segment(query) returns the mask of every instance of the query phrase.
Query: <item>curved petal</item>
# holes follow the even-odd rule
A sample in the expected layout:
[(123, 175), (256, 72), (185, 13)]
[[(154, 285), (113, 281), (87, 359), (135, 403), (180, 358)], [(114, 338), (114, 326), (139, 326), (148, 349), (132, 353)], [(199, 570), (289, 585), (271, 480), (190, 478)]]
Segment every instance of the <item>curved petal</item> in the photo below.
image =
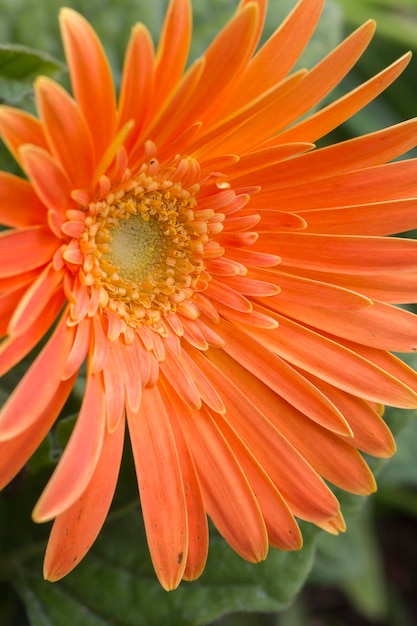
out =
[(303, 50), (308, 43), (315, 29), (323, 7), (323, 0), (301, 0), (271, 37), (259, 50), (244, 71), (235, 87), (233, 95), (227, 103), (227, 111), (237, 110), (240, 106), (254, 99), (275, 85), (285, 77), (299, 58)]
[(163, 587), (167, 590), (176, 589), (183, 576), (188, 556), (188, 536), (187, 513), (183, 481), (174, 437), (165, 405), (156, 387), (143, 389), (142, 404), (138, 412), (134, 412), (127, 406), (128, 425), (137, 475), (143, 514), (148, 543), (155, 571)]
[(18, 335), (29, 329), (48, 304), (53, 295), (61, 285), (63, 277), (63, 271), (55, 271), (52, 264), (48, 264), (38, 277), (27, 290), (17, 306), (11, 319), (8, 331), (9, 335)]
[(115, 133), (117, 119), (116, 114), (116, 98), (111, 70), (104, 51), (95, 32), (87, 21), (79, 14), (70, 8), (63, 8), (60, 12), (60, 19), (61, 33), (70, 74), (73, 92), (91, 132), (95, 151), (96, 161), (99, 161), (112, 139)]
[(76, 103), (62, 87), (53, 81), (45, 77), (39, 77), (35, 83), (35, 90), (38, 109), (44, 123), (45, 131), (51, 150), (75, 188), (84, 188), (90, 185), (94, 167), (92, 139), (87, 124)]
[(47, 547), (44, 562), (44, 579), (55, 582), (71, 571), (81, 560), (90, 548), (100, 531), (109, 510), (115, 489), (123, 450), (125, 423), (123, 419), (115, 432), (111, 433), (106, 432), (99, 460), (89, 483), (80, 497), (75, 503), (58, 516), (53, 525)]
[(46, 208), (35, 193), (32, 186), (28, 181), (21, 178), (5, 172), (0, 172), (0, 220), (3, 225), (13, 227), (23, 227), (43, 224), (47, 225), (47, 212)]
[[(253, 329), (245, 331), (237, 325), (223, 322), (224, 335), (226, 340), (224, 351), (240, 364), (262, 381), (275, 392), (296, 408), (307, 415), (313, 420), (334, 432), (345, 435), (351, 434), (349, 426), (340, 411), (313, 385), (304, 376), (298, 372), (285, 360), (272, 352), (272, 344), (264, 346), (258, 341), (257, 332)], [(274, 329), (266, 330), (266, 336), (270, 335), (272, 341)], [(216, 351), (211, 351), (210, 359), (216, 358)], [(202, 368), (205, 362), (200, 359)], [(281, 332), (278, 327), (277, 332)]]
[(52, 336), (7, 400), (0, 413), (0, 440), (5, 440), (13, 438), (25, 430), (38, 419), (38, 415), (42, 413), (61, 383), (61, 374), (65, 368), (66, 360), (71, 348), (73, 339), (73, 330), (67, 327), (65, 314), (57, 326)]
[[(35, 147), (26, 145), (20, 149), (20, 153), (23, 167), (32, 181), (35, 191), (43, 203), (48, 207), (51, 225), (56, 223), (62, 225), (67, 210), (76, 207), (71, 197), (72, 186), (70, 181), (64, 171), (48, 152)], [(63, 236), (59, 229), (56, 233), (59, 236)]]
[(97, 467), (101, 454), (106, 427), (104, 393), (101, 375), (92, 374), (87, 379), (85, 393), (81, 409), (69, 441), (57, 466), (35, 507), (33, 514), (33, 520), (40, 522), (47, 521), (62, 514), (78, 500), (88, 486)]
[(266, 558), (268, 547), (267, 531), (257, 499), (230, 446), (206, 410), (194, 411), (173, 398), (172, 404), (186, 436), (197, 470), (208, 514), (220, 533), (234, 550), (248, 561), (257, 562)]
[(28, 330), (17, 337), (8, 337), (1, 342), (0, 347), (0, 376), (7, 372), (31, 351), (53, 325), (62, 309), (65, 300), (63, 292), (59, 291), (51, 298), (46, 307)]
[(2, 231), (0, 234), (0, 254), (2, 261), (0, 272), (1, 277), (13, 276), (43, 266), (51, 260), (60, 243), (60, 241), (53, 235), (49, 229), (43, 226), (34, 226), (23, 229)]
[(302, 547), (302, 535), (289, 506), (268, 475), (262, 468), (262, 458), (255, 459), (227, 421), (217, 416), (212, 416), (214, 420), (233, 450), (256, 495), (267, 528), (269, 543), (274, 547), (286, 550), (294, 550)]
[(25, 144), (36, 146), (44, 150), (48, 150), (48, 145), (44, 134), (42, 125), (40, 121), (29, 113), (11, 107), (3, 106), (0, 109), (0, 131), (4, 141), (16, 160), (20, 163), (19, 148)]
[[(176, 444), (183, 480), (187, 514), (189, 542), (186, 565), (183, 578), (187, 580), (194, 580), (203, 572), (207, 557), (209, 540), (207, 518), (204, 501), (197, 472), (187, 442), (186, 433), (183, 432), (175, 411), (170, 411), (170, 420)], [(161, 393), (165, 406), (171, 406), (171, 395), (169, 387), (165, 390), (161, 384)]]
[(311, 373), (341, 389), (370, 401), (403, 408), (415, 408), (417, 404), (417, 391), (410, 387), (386, 371), (375, 365), (353, 349), (349, 349), (344, 345), (287, 318), (274, 313), (273, 317), (279, 322), (279, 328), (270, 331), (256, 330), (256, 338), (283, 358), (301, 369)]
[(152, 110), (157, 111), (169, 97), (172, 91), (181, 78), (187, 60), (191, 36), (191, 0), (171, 0), (167, 9), (164, 22), (157, 49), (156, 60), (154, 90), (152, 98)]
[[(337, 512), (336, 500), (317, 474), (348, 491), (363, 495), (368, 494), (375, 490), (375, 481), (365, 462), (351, 443), (351, 438), (341, 438), (311, 420), (279, 397), (261, 381), (225, 355), (213, 353), (213, 360), (217, 361), (219, 369), (215, 382), (225, 398), (227, 409), (225, 418), (238, 433), (276, 485), (294, 513), (304, 519), (319, 523), (334, 516)], [(242, 405), (245, 409), (242, 415)], [(241, 391), (240, 384), (245, 391)]]
[(18, 286), (12, 290), (12, 289), (0, 294), (0, 337), (4, 337), (7, 333), (9, 322), (22, 297), (27, 289), (27, 285), (25, 284), (22, 286)]
[(152, 40), (147, 29), (142, 24), (138, 24), (133, 28), (126, 52), (121, 84), (118, 109), (119, 117), (119, 129), (131, 120), (135, 120), (135, 126), (128, 138), (128, 142), (138, 137), (145, 121), (150, 105), (154, 82), (154, 54)]
[(64, 405), (73, 387), (76, 378), (74, 377), (60, 384), (54, 394), (50, 396), (47, 404), (34, 422), (24, 431), (9, 440), (0, 442), (0, 491), (11, 481), (22, 468), (39, 446), (49, 431)]

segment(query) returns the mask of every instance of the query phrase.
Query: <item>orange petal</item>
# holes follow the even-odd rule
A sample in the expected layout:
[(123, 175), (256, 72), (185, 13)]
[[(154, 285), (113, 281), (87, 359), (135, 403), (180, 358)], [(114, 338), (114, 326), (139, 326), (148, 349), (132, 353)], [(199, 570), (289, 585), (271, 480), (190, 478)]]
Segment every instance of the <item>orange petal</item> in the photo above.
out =
[(125, 413), (125, 396), (123, 384), (123, 373), (120, 369), (121, 365), (119, 355), (116, 354), (117, 348), (117, 342), (110, 345), (108, 352), (108, 357), (105, 365), (103, 369), (103, 376), (105, 392), (107, 426), (107, 430), (112, 433), (117, 429), (120, 422), (123, 418)]
[(0, 346), (0, 377), (15, 365), (31, 351), (55, 322), (64, 304), (64, 296), (63, 292), (59, 291), (50, 300), (46, 308), (42, 313), (27, 331), (16, 337), (8, 337), (1, 342)]
[(53, 394), (49, 396), (48, 401), (44, 409), (38, 416), (36, 420), (25, 430), (11, 439), (0, 443), (0, 490), (4, 488), (16, 475), (28, 461), (37, 448), (38, 448), (52, 426), (64, 405), (73, 387), (75, 380), (75, 376), (73, 378), (61, 383)]
[(332, 51), (319, 63), (305, 75), (304, 79), (297, 85), (288, 100), (285, 107), (280, 110), (279, 121), (282, 129), (299, 119), (314, 106), (320, 102), (342, 79), (351, 69), (367, 47), (375, 31), (375, 24), (372, 20), (362, 25)]
[(393, 201), (361, 204), (362, 205), (300, 211), (299, 215), (305, 219), (308, 225), (307, 231), (311, 233), (383, 236), (404, 232), (414, 228), (416, 220), (417, 201), (413, 198)]
[(387, 68), (343, 97), (313, 113), (279, 134), (279, 141), (309, 141), (313, 142), (327, 134), (364, 107), (386, 89), (402, 72), (409, 63), (411, 57), (408, 53)]
[[(350, 429), (345, 419), (338, 409), (313, 385), (287, 362), (272, 352), (273, 344), (262, 346), (257, 339), (257, 333), (253, 330), (243, 332), (239, 326), (223, 321), (222, 325), (225, 341), (224, 352), (228, 354), (235, 360), (261, 380), (276, 393), (311, 419), (328, 429), (339, 434), (350, 435)], [(270, 333), (272, 341), (274, 332), (281, 332), (279, 328), (275, 330), (265, 331), (267, 337)], [(210, 359), (215, 358), (216, 352), (210, 352)]]
[(150, 106), (154, 80), (154, 57), (152, 40), (147, 29), (141, 24), (136, 24), (133, 28), (126, 52), (119, 98), (119, 128), (123, 127), (129, 120), (135, 120), (135, 127), (127, 141), (132, 141), (133, 137), (138, 137), (143, 126)]
[(91, 336), (91, 320), (86, 318), (75, 326), (75, 335), (72, 347), (67, 359), (65, 367), (62, 373), (62, 379), (64, 380), (74, 375), (80, 368), (87, 355), (90, 344)]
[(376, 457), (386, 458), (393, 455), (396, 448), (395, 441), (388, 427), (378, 413), (364, 400), (351, 395), (309, 374), (306, 374), (329, 398), (341, 411), (346, 418), (353, 432), (353, 436), (348, 438), (348, 442), (364, 452)]
[(257, 97), (286, 77), (288, 73), (298, 60), (303, 50), (308, 43), (314, 31), (323, 7), (323, 0), (301, 0), (271, 37), (259, 50), (239, 79), (232, 98), (227, 104), (227, 111), (237, 110), (243, 104)]
[(94, 167), (92, 139), (85, 120), (75, 102), (61, 86), (46, 77), (39, 77), (35, 83), (35, 91), (38, 109), (45, 126), (45, 131), (53, 153), (75, 188), (86, 188), (90, 183)]
[(137, 475), (144, 520), (148, 543), (155, 571), (162, 586), (167, 590), (176, 589), (183, 576), (188, 556), (188, 538), (187, 515), (183, 481), (174, 437), (165, 405), (156, 387), (144, 389), (141, 409), (135, 413), (127, 405), (127, 413), (129, 429)]
[(362, 309), (371, 305), (372, 301), (368, 298), (357, 292), (339, 287), (330, 283), (324, 282), (286, 273), (279, 271), (259, 271), (255, 270), (250, 273), (260, 277), (266, 276), (270, 281), (273, 277), (281, 290), (277, 297), (269, 298), (262, 300), (266, 308), (271, 308), (275, 311), (275, 306), (279, 308), (282, 303), (290, 303), (310, 307), (313, 302), (316, 307), (325, 309), (348, 310)]
[(165, 358), (160, 365), (160, 371), (164, 374), (165, 378), (171, 387), (179, 396), (183, 402), (187, 404), (192, 408), (197, 410), (201, 408), (201, 398), (194, 381), (187, 367), (183, 365), (181, 357), (179, 359), (171, 350), (166, 347), (166, 354)]
[(51, 395), (54, 395), (61, 382), (61, 373), (65, 366), (66, 359), (70, 351), (73, 339), (73, 331), (66, 326), (66, 316), (63, 316), (58, 324), (54, 333), (7, 400), (0, 413), (0, 440), (6, 440), (14, 437), (29, 427), (45, 409), (49, 402)]
[(154, 91), (152, 98), (152, 111), (158, 111), (181, 78), (188, 55), (191, 36), (192, 21), (190, 0), (171, 0), (167, 9), (157, 51), (156, 60)]
[(417, 273), (413, 272), (397, 272), (396, 270), (376, 273), (369, 272), (366, 268), (360, 275), (351, 275), (336, 273), (293, 268), (286, 268), (287, 271), (293, 273), (298, 276), (299, 271), (304, 277), (316, 280), (326, 280), (329, 284), (338, 285), (359, 292), (370, 298), (393, 303), (409, 303), (414, 300), (417, 289)]
[(381, 302), (374, 301), (372, 305), (364, 309), (344, 311), (340, 310), (329, 310), (314, 306), (307, 307), (289, 302), (278, 303), (276, 299), (275, 304), (277, 310), (284, 314), (305, 324), (335, 336), (350, 339), (354, 337), (357, 343), (375, 347), (382, 350), (401, 352), (417, 351), (417, 316), (403, 309)]
[(41, 202), (35, 193), (31, 184), (27, 181), (21, 178), (5, 172), (0, 172), (0, 220), (3, 225), (13, 227), (22, 227), (47, 223), (47, 215), (46, 208)]
[(9, 322), (19, 302), (27, 289), (27, 283), (22, 286), (17, 286), (15, 289), (6, 291), (0, 295), (0, 337), (4, 337), (7, 333)]
[[(290, 180), (296, 185), (301, 181), (303, 185), (337, 176), (348, 172), (379, 165), (398, 157), (417, 144), (417, 118), (384, 129), (319, 149), (295, 155), (291, 160), (261, 168), (254, 179), (259, 186), (272, 181), (275, 190), (288, 188)], [(235, 184), (239, 184), (238, 177)]]
[(48, 304), (52, 296), (58, 289), (62, 283), (63, 273), (54, 269), (52, 264), (49, 263), (27, 290), (17, 306), (11, 319), (8, 331), (10, 335), (18, 335), (27, 330), (42, 312)]
[(85, 392), (81, 409), (69, 441), (53, 474), (36, 505), (33, 514), (33, 519), (38, 522), (48, 521), (61, 514), (74, 504), (83, 493), (89, 484), (95, 471), (100, 458), (104, 437), (106, 423), (105, 416), (104, 390), (100, 375), (90, 375), (87, 379)]
[(104, 522), (110, 507), (117, 481), (123, 448), (124, 438), (124, 419), (113, 434), (105, 433), (103, 444), (99, 460), (89, 483), (79, 499), (71, 506), (56, 518), (52, 528), (46, 551), (44, 565), (44, 578), (54, 583), (71, 571), (81, 560), (88, 551), (95, 540)]
[(115, 134), (116, 124), (116, 101), (113, 80), (110, 67), (101, 44), (96, 34), (88, 22), (79, 14), (70, 8), (63, 8), (60, 12), (61, 33), (67, 61), (69, 68), (74, 95), (91, 132), (97, 162), (101, 158)]
[(38, 268), (51, 260), (60, 243), (58, 239), (53, 235), (49, 229), (43, 226), (34, 226), (18, 230), (8, 230), (0, 233), (0, 255), (2, 259), (2, 266), (0, 272), (1, 277), (12, 276), (33, 269)]
[(231, 446), (255, 494), (263, 515), (268, 533), (269, 542), (273, 547), (285, 550), (299, 549), (302, 545), (302, 538), (300, 530), (288, 505), (261, 465), (263, 459), (255, 460), (236, 433), (225, 420), (218, 417), (212, 416), (216, 423)]
[(20, 163), (19, 148), (24, 144), (30, 144), (45, 150), (49, 148), (44, 134), (43, 127), (40, 121), (29, 113), (10, 107), (2, 106), (0, 109), (0, 131), (4, 141), (16, 160)]
[(268, 348), (295, 365), (308, 372), (352, 394), (374, 402), (405, 408), (413, 408), (417, 406), (417, 393), (411, 388), (387, 372), (378, 367), (355, 351), (280, 315), (273, 315), (279, 323), (279, 328), (271, 331), (255, 330), (256, 338), (264, 343)]
[(292, 233), (268, 234), (264, 233), (255, 245), (261, 249), (274, 249), (280, 252), (282, 263), (281, 267), (292, 267), (334, 272), (336, 271), (348, 274), (361, 274), (363, 270), (376, 273), (393, 270), (415, 270), (417, 266), (417, 242), (408, 239), (340, 235), (327, 235), (303, 233)]
[(237, 553), (245, 559), (252, 562), (260, 561), (266, 557), (268, 546), (266, 527), (254, 493), (231, 448), (209, 414), (203, 409), (199, 412), (188, 410), (184, 404), (183, 408), (174, 400), (173, 405), (187, 438), (198, 473), (208, 514), (220, 533)]
[(326, 208), (359, 204), (375, 203), (414, 197), (417, 191), (416, 175), (417, 171), (417, 159), (410, 159), (362, 169), (326, 179), (316, 180), (305, 183), (288, 178), (284, 188), (282, 182), (275, 190), (273, 174), (271, 176), (265, 189), (256, 196), (256, 211), (259, 212), (262, 208), (270, 209), (272, 203), (284, 205), (288, 211), (301, 211), (307, 209)]
[[(362, 495), (375, 491), (375, 481), (365, 462), (351, 444), (351, 438), (344, 440), (311, 420), (292, 406), (284, 401), (258, 379), (224, 354), (213, 354), (214, 359), (218, 362), (219, 371), (216, 382), (225, 399), (227, 409), (226, 418), (237, 431), (275, 483), (294, 513), (301, 516), (309, 515), (308, 519), (315, 521), (332, 515), (336, 511), (330, 509), (332, 502), (330, 495), (317, 480), (312, 473), (311, 467), (321, 476), (343, 489)], [(323, 510), (313, 510), (321, 500)], [(243, 415), (238, 405), (244, 405), (245, 411)], [(298, 454), (291, 453), (291, 446)], [(279, 442), (278, 432), (283, 441)], [(280, 468), (280, 464), (284, 464), (285, 468)]]
[(31, 146), (25, 145), (20, 150), (20, 154), (24, 168), (31, 180), (35, 191), (41, 200), (49, 210), (49, 223), (52, 229), (58, 237), (63, 237), (60, 228), (64, 222), (66, 210), (76, 207), (71, 197), (72, 186), (67, 176), (56, 161), (45, 151)]
[[(183, 480), (187, 514), (189, 542), (187, 560), (184, 575), (185, 580), (195, 580), (202, 572), (206, 562), (208, 550), (209, 538), (206, 511), (198, 477), (192, 457), (186, 441), (186, 434), (182, 430), (175, 411), (170, 411), (170, 421), (175, 439)], [(170, 397), (170, 390), (168, 387), (161, 392), (165, 406), (169, 406), (171, 402)]]

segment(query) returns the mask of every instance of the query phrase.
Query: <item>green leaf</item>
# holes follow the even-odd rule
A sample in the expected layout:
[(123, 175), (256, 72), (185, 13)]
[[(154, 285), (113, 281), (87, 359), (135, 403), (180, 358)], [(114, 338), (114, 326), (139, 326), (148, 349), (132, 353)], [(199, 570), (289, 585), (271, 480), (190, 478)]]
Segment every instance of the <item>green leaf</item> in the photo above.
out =
[(370, 507), (366, 507), (361, 515), (356, 519), (351, 532), (356, 541), (356, 552), (361, 562), (361, 569), (357, 575), (346, 580), (343, 587), (352, 604), (358, 611), (362, 615), (373, 621), (384, 621), (388, 616), (387, 583), (385, 579), (383, 564), (376, 537), (376, 531), (374, 526)]
[(30, 48), (25, 46), (14, 44), (9, 44), (5, 45), (0, 45), (0, 76), (6, 79), (19, 81), (31, 79), (33, 76), (41, 74), (50, 74), (65, 69), (65, 66), (59, 61), (47, 54)]
[(12, 583), (26, 604), (32, 626), (80, 624), (84, 626), (145, 626), (206, 624), (228, 613), (239, 611), (280, 611), (289, 604), (302, 585), (311, 567), (314, 554), (315, 532), (306, 531), (305, 546), (301, 551), (290, 553), (272, 550), (266, 561), (256, 565), (245, 562), (233, 552), (217, 534), (212, 533), (209, 560), (203, 576), (196, 582), (182, 583), (179, 589), (169, 594), (164, 592), (157, 581), (150, 560), (138, 505), (114, 511), (96, 543), (82, 563), (61, 582), (53, 584), (43, 581), (40, 574), (42, 554), (40, 542), (29, 546), (20, 546), (19, 550), (9, 556), (9, 570)]
[(210, 555), (205, 573), (198, 581), (182, 584), (178, 590), (168, 594), (162, 590), (154, 575), (147, 550), (139, 510), (133, 509), (111, 519), (88, 556), (76, 570), (59, 583), (51, 584), (43, 581), (37, 572), (39, 568), (39, 556), (22, 560), (14, 573), (14, 584), (26, 603), (32, 626), (64, 626), (81, 623), (85, 626), (107, 625), (128, 626), (145, 626), (206, 624), (228, 613), (238, 611), (279, 611), (288, 605), (300, 588), (311, 566), (314, 550), (314, 536), (307, 537), (304, 550), (294, 553), (272, 551), (266, 562), (256, 565), (246, 563), (230, 550), (222, 539), (215, 534), (211, 539)]

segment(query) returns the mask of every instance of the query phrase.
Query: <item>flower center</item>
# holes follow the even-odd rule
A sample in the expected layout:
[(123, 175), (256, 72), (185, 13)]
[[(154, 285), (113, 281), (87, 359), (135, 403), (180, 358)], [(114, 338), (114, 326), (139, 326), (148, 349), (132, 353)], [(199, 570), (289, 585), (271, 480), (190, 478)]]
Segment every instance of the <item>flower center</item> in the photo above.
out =
[[(222, 227), (217, 214), (211, 210), (198, 210), (196, 195), (199, 190), (195, 174), (199, 173), (198, 165), (191, 159), (179, 159), (175, 166), (160, 172), (156, 160), (152, 159), (135, 178), (129, 178), (118, 188), (109, 187), (100, 199), (89, 204), (85, 230), (80, 243), (85, 259), (83, 269), (84, 283), (100, 290), (100, 306), (115, 312), (134, 328), (144, 323), (155, 324), (167, 313), (176, 312), (184, 301), (190, 299), (195, 292), (206, 288), (208, 277), (205, 272), (205, 247), (209, 244), (211, 257), (216, 254), (210, 236), (210, 221), (215, 223), (217, 233)], [(189, 185), (185, 186), (178, 179), (178, 171), (188, 176)], [(190, 176), (188, 169), (192, 169), (194, 176)], [(218, 246), (218, 255), (222, 254), (222, 249)]]
[(157, 221), (153, 218), (147, 220), (141, 215), (136, 215), (126, 219), (120, 219), (118, 225), (110, 231), (110, 238), (108, 258), (109, 263), (119, 270), (119, 274), (127, 280), (141, 283), (158, 270), (161, 265), (161, 261), (165, 251), (163, 231)]

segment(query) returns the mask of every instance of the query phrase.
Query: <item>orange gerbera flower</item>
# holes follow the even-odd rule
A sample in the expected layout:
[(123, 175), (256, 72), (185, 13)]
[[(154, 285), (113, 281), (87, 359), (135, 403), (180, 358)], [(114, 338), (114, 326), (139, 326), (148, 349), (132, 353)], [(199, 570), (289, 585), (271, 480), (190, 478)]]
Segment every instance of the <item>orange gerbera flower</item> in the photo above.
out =
[(0, 479), (3, 487), (20, 470), (53, 425), (85, 360), (87, 373), (84, 399), (72, 436), (33, 513), (37, 522), (55, 519), (45, 557), (45, 576), (52, 581), (66, 575), (83, 557), (101, 529), (113, 496), (122, 454), (125, 420), (130, 433), (149, 548), (158, 578), (167, 590), (199, 575), (204, 568), (208, 545), (207, 514), (233, 549), (250, 562), (264, 559), (269, 545), (290, 551), (302, 545), (296, 516), (335, 533), (344, 528), (338, 501), (323, 479), (357, 495), (374, 491), (374, 479), (359, 451), (382, 457), (391, 455), (396, 445), (381, 416), (381, 405), (417, 407), (417, 375), (388, 351), (416, 350), (417, 317), (391, 304), (416, 301), (417, 242), (385, 236), (417, 227), (417, 161), (388, 162), (417, 144), (417, 120), (318, 150), (312, 144), (377, 96), (407, 65), (409, 54), (344, 97), (305, 117), (305, 113), (329, 93), (357, 61), (373, 35), (374, 23), (365, 23), (312, 70), (289, 73), (316, 26), (323, 0), (302, 0), (270, 40), (256, 52), (265, 15), (266, 0), (242, 0), (232, 18), (203, 55), (184, 72), (191, 32), (190, 0), (171, 0), (156, 55), (148, 32), (141, 23), (132, 28), (117, 104), (110, 68), (97, 36), (84, 18), (69, 8), (61, 11), (60, 21), (74, 97), (45, 76), (34, 82), (39, 119), (13, 108), (1, 107), (1, 134), (29, 180), (0, 173), (0, 217), (9, 229), (1, 234), (1, 328), (0, 368), (7, 372), (51, 330), (48, 341), (4, 407), (0, 417)]

